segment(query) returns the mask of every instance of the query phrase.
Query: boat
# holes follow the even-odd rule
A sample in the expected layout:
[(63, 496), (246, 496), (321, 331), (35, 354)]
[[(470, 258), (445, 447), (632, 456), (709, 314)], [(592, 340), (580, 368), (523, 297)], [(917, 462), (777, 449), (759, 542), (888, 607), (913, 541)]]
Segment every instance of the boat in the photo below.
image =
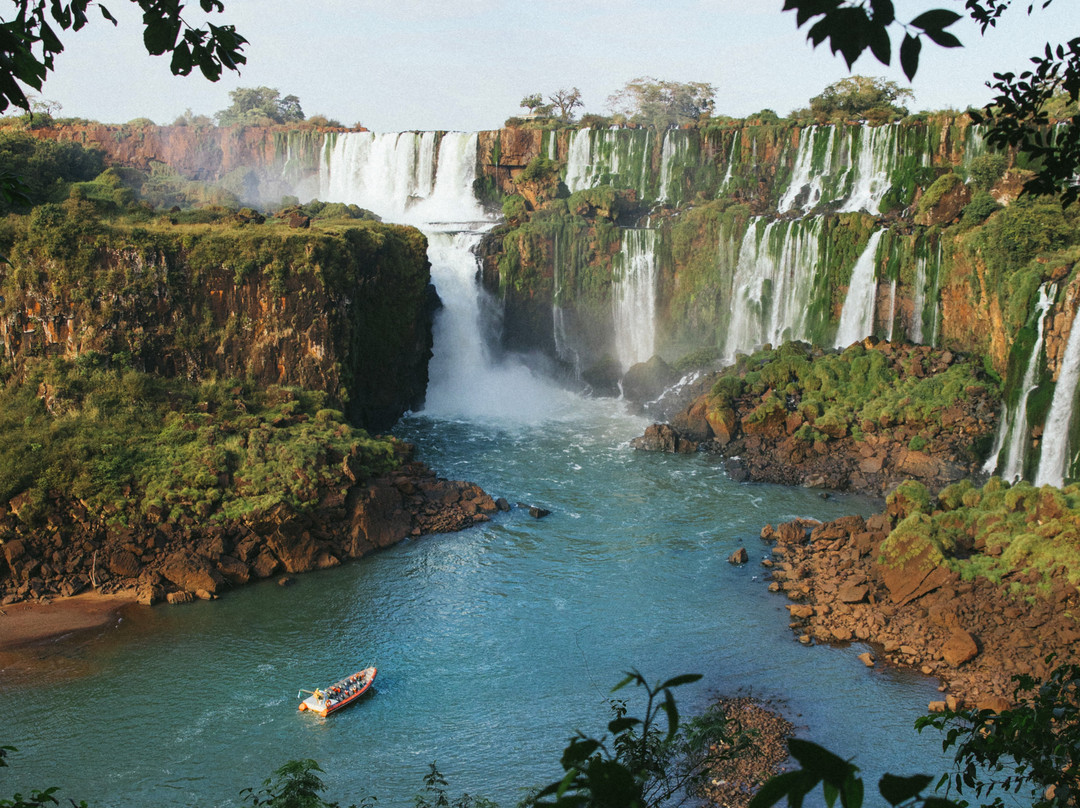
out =
[(324, 717), (357, 701), (370, 687), (376, 675), (376, 667), (372, 666), (351, 675), (322, 689), (317, 688), (313, 691), (300, 691), (311, 693), (299, 705), (299, 711), (309, 711)]

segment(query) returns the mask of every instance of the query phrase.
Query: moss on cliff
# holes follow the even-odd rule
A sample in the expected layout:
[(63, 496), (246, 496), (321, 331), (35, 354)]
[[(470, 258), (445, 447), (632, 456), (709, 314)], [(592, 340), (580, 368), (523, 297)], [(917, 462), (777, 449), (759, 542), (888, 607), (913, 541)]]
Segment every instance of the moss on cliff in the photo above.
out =
[(1047, 486), (1037, 488), (1024, 481), (1012, 485), (994, 476), (980, 489), (968, 479), (950, 486), (932, 498), (919, 483), (908, 483), (922, 503), (905, 516), (881, 546), (883, 563), (894, 565), (904, 562), (901, 549), (919, 545), (934, 548), (939, 561), (969, 580), (980, 577), (1008, 586), (1019, 593), (1049, 592), (1054, 582), (1064, 579), (1074, 585), (1080, 583), (1080, 486), (1072, 485), (1060, 490)]
[(742, 357), (715, 382), (708, 404), (709, 411), (731, 410), (738, 398), (761, 401), (748, 412), (751, 419), (766, 420), (783, 398), (792, 403), (790, 407), (781, 405), (782, 411), (798, 412), (805, 426), (798, 439), (823, 442), (846, 437), (862, 440), (867, 433), (890, 434), (900, 429), (917, 430), (925, 437), (933, 438), (952, 409), (963, 401), (986, 395), (996, 397), (996, 386), (986, 378), (978, 361), (959, 361), (947, 354), (894, 349), (888, 342), (872, 348), (858, 343), (839, 353), (815, 353), (804, 343), (790, 343)]
[(384, 473), (399, 464), (392, 438), (374, 438), (347, 423), (342, 412), (326, 408), (326, 393), (276, 387), (261, 389), (252, 383), (226, 379), (195, 384), (179, 378), (166, 379), (126, 367), (99, 354), (89, 353), (75, 361), (39, 360), (28, 363), (19, 378), (9, 378), (0, 393), (0, 505), (11, 503), (21, 522), (34, 528), (48, 515), (51, 501), (67, 497), (115, 522), (136, 524), (148, 516), (175, 523), (214, 522), (267, 512), (280, 504), (298, 512), (318, 505), (327, 492), (340, 493), (359, 480)]
[(86, 200), (70, 199), (62, 204), (41, 206), (25, 221), (10, 221), (1, 234), (11, 262), (0, 269), (5, 359), (17, 362), (28, 356), (80, 353), (89, 350), (128, 355), (139, 370), (197, 378), (218, 374), (252, 378), (264, 384), (292, 384), (324, 391), (358, 423), (384, 427), (423, 398), (430, 345), (431, 296), (425, 236), (411, 228), (350, 219), (328, 220), (318, 228), (294, 229), (281, 222), (233, 213), (216, 225), (175, 225), (166, 217), (147, 222), (103, 219)]

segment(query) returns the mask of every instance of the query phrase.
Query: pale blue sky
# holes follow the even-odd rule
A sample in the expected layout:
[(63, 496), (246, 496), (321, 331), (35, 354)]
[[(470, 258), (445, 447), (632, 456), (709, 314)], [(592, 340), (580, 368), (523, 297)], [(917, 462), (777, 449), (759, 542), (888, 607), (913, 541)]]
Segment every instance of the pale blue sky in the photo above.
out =
[[(249, 39), (248, 62), (239, 77), (227, 76), (215, 85), (198, 76), (172, 77), (165, 58), (148, 56), (143, 49), (137, 8), (126, 0), (105, 0), (121, 25), (115, 29), (93, 12), (87, 29), (67, 36), (67, 46), (41, 96), (62, 103), (61, 114), (118, 123), (142, 116), (165, 125), (188, 109), (207, 116), (229, 105), (228, 91), (241, 86), (269, 86), (299, 97), (306, 114), (324, 114), (348, 125), (358, 122), (376, 131), (495, 128), (517, 113), (523, 95), (578, 86), (588, 112), (607, 113), (607, 97), (635, 77), (710, 82), (717, 88), (717, 112), (741, 117), (767, 107), (783, 114), (802, 106), (828, 84), (849, 74), (842, 60), (824, 47), (813, 50), (780, 0), (415, 0), (225, 0), (226, 13), (212, 15), (214, 23), (231, 22)], [(985, 104), (990, 95), (984, 84), (994, 70), (1022, 70), (1048, 40), (1056, 43), (1080, 34), (1080, 13), (1074, 0), (1058, 0), (1048, 9), (1026, 17), (1027, 0), (1017, 0), (998, 30), (983, 38), (966, 19), (952, 28), (967, 47), (948, 51), (927, 43), (916, 80), (913, 110)], [(929, 7), (964, 8), (961, 0), (896, 0), (898, 15), (907, 20)], [(853, 72), (887, 77), (909, 86), (897, 67), (888, 70), (865, 54)], [(190, 1), (191, 21), (201, 20), (196, 2)]]

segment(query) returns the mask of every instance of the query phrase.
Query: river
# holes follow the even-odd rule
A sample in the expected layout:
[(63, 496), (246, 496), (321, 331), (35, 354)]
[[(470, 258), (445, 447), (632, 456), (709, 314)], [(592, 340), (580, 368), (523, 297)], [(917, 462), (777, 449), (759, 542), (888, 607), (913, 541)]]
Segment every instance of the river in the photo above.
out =
[[(493, 495), (552, 511), (540, 520), (519, 506), (465, 532), (416, 539), (332, 570), (300, 576), (290, 588), (267, 582), (238, 590), (217, 601), (129, 610), (118, 626), (42, 646), (0, 671), (1, 743), (19, 747), (0, 777), (0, 795), (50, 786), (96, 807), (240, 805), (240, 795), (290, 759), (316, 759), (325, 771), (328, 798), (348, 805), (373, 794), (382, 806), (410, 806), (432, 761), (450, 781), (449, 792), (487, 796), (512, 807), (528, 788), (559, 779), (561, 749), (576, 730), (600, 734), (609, 720), (608, 692), (630, 667), (654, 681), (689, 672), (704, 678), (677, 693), (683, 713), (699, 711), (716, 695), (752, 694), (776, 702), (804, 737), (823, 743), (863, 767), (870, 795), (881, 772), (941, 771), (940, 737), (916, 735), (912, 723), (938, 695), (935, 681), (909, 672), (866, 667), (856, 658), (866, 647), (802, 647), (790, 633), (784, 597), (768, 592), (761, 560), (770, 550), (758, 537), (762, 525), (803, 517), (828, 518), (880, 509), (874, 500), (766, 485), (732, 483), (714, 458), (635, 452), (627, 444), (648, 425), (617, 401), (587, 399), (549, 384), (530, 360), (492, 357), (485, 340), (485, 301), (475, 282), (475, 233), (427, 214), (433, 279), (446, 305), (437, 322), (427, 406), (395, 429), (440, 476), (477, 482)], [(372, 696), (326, 720), (297, 710), (297, 689), (324, 685), (372, 663), (380, 668)], [(390, 146), (422, 151), (423, 136), (339, 144), (339, 164), (366, 166)], [(445, 137), (438, 174), (471, 193), (467, 137)], [(462, 192), (443, 198), (429, 180), (401, 185), (409, 195), (430, 191), (429, 209), (476, 218)], [(356, 181), (335, 184), (324, 180), (324, 199), (367, 203)], [(745, 545), (751, 563), (733, 567), (726, 558)], [(380, 212), (406, 211), (406, 202), (394, 196)], [(448, 143), (465, 156), (455, 164), (446, 154)]]

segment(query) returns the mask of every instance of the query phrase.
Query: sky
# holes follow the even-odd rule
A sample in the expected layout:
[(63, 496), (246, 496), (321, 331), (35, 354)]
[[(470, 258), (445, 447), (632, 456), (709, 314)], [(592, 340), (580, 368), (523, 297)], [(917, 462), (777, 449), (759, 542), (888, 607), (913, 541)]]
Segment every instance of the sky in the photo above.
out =
[[(946, 50), (926, 42), (915, 82), (906, 81), (895, 58), (891, 69), (864, 54), (849, 73), (842, 58), (831, 53), (826, 44), (814, 50), (791, 12), (782, 12), (782, 0), (422, 0), (225, 0), (225, 12), (209, 15), (211, 23), (232, 23), (249, 42), (242, 71), (211, 84), (200, 75), (174, 77), (165, 57), (150, 57), (143, 48), (138, 8), (126, 0), (104, 0), (120, 24), (114, 28), (91, 9), (91, 23), (80, 32), (66, 32), (65, 46), (39, 97), (62, 105), (58, 115), (119, 123), (142, 117), (167, 125), (186, 111), (209, 116), (228, 106), (230, 89), (267, 86), (298, 97), (307, 116), (318, 114), (380, 132), (435, 129), (468, 131), (499, 128), (508, 117), (525, 113), (519, 103), (525, 95), (579, 87), (586, 112), (609, 114), (608, 98), (636, 77), (711, 84), (716, 88), (716, 114), (744, 117), (767, 107), (783, 115), (804, 106), (826, 86), (853, 73), (887, 78), (913, 90), (912, 111), (982, 106), (993, 96), (985, 84), (995, 71), (1023, 71), (1045, 45), (1080, 35), (1080, 9), (1076, 0), (1060, 0), (1027, 16), (1027, 0), (1017, 0), (996, 29), (981, 37), (976, 25), (965, 19), (950, 28), (966, 47)], [(897, 16), (908, 20), (929, 7), (964, 9), (961, 0), (896, 0)], [(190, 0), (184, 17), (194, 25), (206, 21), (195, 0)]]

